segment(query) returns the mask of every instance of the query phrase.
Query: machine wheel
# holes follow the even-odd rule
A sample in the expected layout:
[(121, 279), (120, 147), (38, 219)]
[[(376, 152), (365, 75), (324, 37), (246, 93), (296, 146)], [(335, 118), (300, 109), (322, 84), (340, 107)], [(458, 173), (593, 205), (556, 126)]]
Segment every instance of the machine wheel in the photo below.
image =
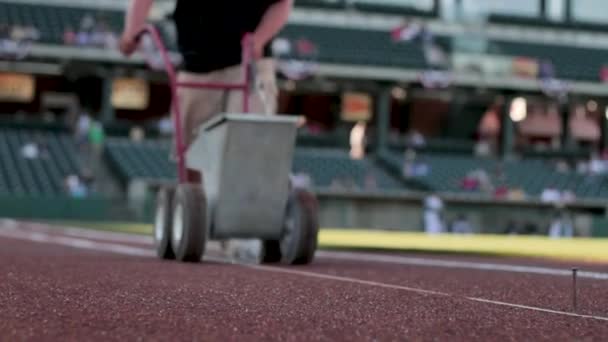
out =
[(171, 244), (171, 227), (173, 220), (172, 214), (173, 212), (173, 202), (175, 191), (174, 187), (161, 187), (157, 194), (154, 227), (154, 238), (157, 254), (159, 258), (169, 260), (176, 259)]
[(263, 246), (262, 257), (261, 259), (263, 263), (276, 263), (281, 261), (281, 252), (280, 241), (276, 240), (263, 240)]
[(178, 187), (174, 197), (173, 214), (173, 224), (171, 238), (171, 242), (175, 257), (178, 261), (189, 262), (199, 262), (204, 252), (207, 235), (206, 218), (206, 198), (201, 186), (196, 184), (181, 184)]
[(303, 189), (294, 189), (287, 203), (286, 214), (282, 237), (280, 241), (280, 250), (283, 262), (294, 265), (309, 264), (313, 259), (317, 247), (318, 225), (318, 203), (314, 195), (308, 191)]

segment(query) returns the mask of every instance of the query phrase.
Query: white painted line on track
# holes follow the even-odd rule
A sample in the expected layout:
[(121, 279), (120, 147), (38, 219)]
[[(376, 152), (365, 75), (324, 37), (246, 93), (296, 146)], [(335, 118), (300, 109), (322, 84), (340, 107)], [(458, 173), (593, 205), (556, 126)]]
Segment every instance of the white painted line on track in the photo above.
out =
[(42, 243), (54, 244), (76, 248), (95, 251), (106, 252), (134, 256), (142, 256), (149, 257), (154, 255), (154, 252), (149, 248), (142, 248), (123, 245), (119, 244), (99, 242), (89, 240), (70, 237), (54, 236), (46, 233), (21, 230), (8, 230), (0, 229), (0, 236), (9, 238), (32, 241)]
[(567, 312), (536, 307), (516, 304), (504, 302), (485, 299), (481, 298), (471, 297), (464, 297), (467, 299), (472, 301), (502, 306), (520, 309), (556, 314), (564, 316), (592, 319), (604, 321), (608, 321), (608, 317), (589, 315), (579, 314), (571, 312)]
[[(573, 272), (569, 269), (562, 269), (546, 267), (516, 265), (495, 263), (477, 262), (459, 261), (421, 258), (391, 255), (380, 255), (367, 253), (318, 251), (317, 256), (328, 259), (341, 260), (374, 262), (416, 266), (450, 268), (489, 271), (496, 271), (520, 273), (571, 277)], [(584, 271), (578, 271), (578, 277), (599, 280), (608, 280), (608, 273)]]
[(549, 313), (564, 316), (604, 321), (608, 321), (608, 317), (578, 314), (577, 313), (548, 309), (505, 302), (491, 300), (473, 297), (461, 297), (446, 293), (402, 286), (376, 282), (347, 277), (337, 276), (320, 273), (303, 271), (291, 269), (268, 266), (254, 265), (244, 265), (244, 267), (270, 272), (281, 273), (303, 276), (322, 279), (379, 287), (405, 291), (421, 294), (439, 296), (449, 297), (457, 299), (460, 298), (466, 300), (488, 304), (525, 310), (538, 312)]
[[(331, 275), (326, 274), (279, 267), (245, 264), (241, 264), (237, 263), (238, 266), (268, 272), (288, 274), (320, 279), (384, 288), (409, 292), (424, 295), (440, 296), (511, 308), (571, 317), (604, 321), (608, 321), (608, 317), (578, 314), (573, 312), (569, 312), (491, 300), (474, 297), (462, 297), (442, 292), (371, 281), (354, 278)], [(46, 233), (17, 230), (0, 229), (0, 236), (37, 242), (57, 244), (82, 249), (100, 251), (126, 255), (150, 257), (154, 254), (149, 248), (140, 248), (111, 243), (102, 243), (78, 238), (52, 236)], [(234, 262), (224, 258), (211, 257), (205, 256), (205, 259), (218, 262), (235, 264)]]
[(150, 236), (139, 235), (106, 231), (86, 230), (81, 228), (69, 227), (58, 227), (35, 223), (28, 223), (24, 225), (24, 229), (34, 229), (45, 232), (54, 232), (63, 234), (69, 236), (87, 238), (103, 240), (108, 241), (140, 244), (145, 245), (153, 245), (153, 238)]

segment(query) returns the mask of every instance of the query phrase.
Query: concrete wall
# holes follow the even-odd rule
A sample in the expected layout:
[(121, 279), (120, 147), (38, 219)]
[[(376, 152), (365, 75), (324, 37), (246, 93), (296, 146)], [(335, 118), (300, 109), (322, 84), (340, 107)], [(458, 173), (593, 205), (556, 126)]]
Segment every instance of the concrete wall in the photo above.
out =
[[(321, 226), (329, 228), (354, 228), (417, 231), (422, 231), (423, 200), (424, 196), (417, 195), (407, 196), (402, 195), (396, 196), (326, 192), (319, 192), (318, 196), (321, 210), (320, 215)], [(500, 202), (488, 200), (475, 200), (444, 197), (445, 205), (444, 218), (448, 223), (460, 215), (465, 215), (472, 225), (475, 231), (481, 233), (504, 233), (509, 223), (515, 224), (518, 229), (523, 229), (525, 225), (531, 225), (536, 227), (538, 233), (545, 234), (556, 210), (551, 205), (535, 202)], [(591, 235), (594, 218), (603, 217), (605, 209), (600, 206), (576, 206), (568, 208), (568, 212), (572, 215), (577, 235)]]

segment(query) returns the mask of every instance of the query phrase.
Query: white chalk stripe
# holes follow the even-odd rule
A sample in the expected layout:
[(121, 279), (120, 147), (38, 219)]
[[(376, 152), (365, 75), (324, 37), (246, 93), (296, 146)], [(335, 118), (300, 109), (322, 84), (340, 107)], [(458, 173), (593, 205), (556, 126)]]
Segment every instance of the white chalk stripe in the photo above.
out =
[(110, 252), (118, 254), (134, 256), (143, 256), (147, 257), (155, 255), (150, 248), (142, 248), (123, 245), (110, 243), (97, 242), (83, 239), (68, 237), (54, 236), (40, 232), (34, 232), (19, 230), (4, 230), (0, 229), (0, 236), (17, 239), (33, 241), (43, 243), (48, 243), (66, 246), (75, 248), (105, 252)]
[(441, 292), (434, 291), (377, 282), (358, 279), (349, 277), (345, 277), (312, 272), (302, 271), (291, 269), (267, 266), (251, 265), (242, 265), (242, 266), (254, 269), (271, 272), (283, 273), (304, 276), (317, 278), (321, 279), (338, 281), (393, 289), (406, 291), (421, 294), (449, 297), (457, 299), (460, 298), (471, 301), (526, 310), (553, 314), (572, 317), (605, 321), (608, 321), (608, 317), (578, 314), (577, 313), (554, 310), (537, 307), (490, 300), (473, 297), (461, 297)]
[(509, 307), (534, 311), (556, 314), (573, 317), (593, 319), (597, 320), (608, 321), (608, 317), (597, 316), (591, 315), (587, 315), (561, 311), (548, 309), (529, 306), (510, 303), (485, 299), (481, 298), (470, 297), (466, 297), (466, 299), (473, 301), (490, 304)]
[[(317, 251), (317, 255), (323, 258), (339, 260), (366, 261), (428, 267), (437, 267), (452, 268), (476, 270), (520, 273), (572, 277), (572, 271), (567, 269), (563, 269), (544, 267), (494, 263), (474, 262), (433, 259), (388, 255), (382, 255), (365, 253), (345, 252)], [(585, 278), (599, 280), (608, 280), (608, 273), (584, 271), (580, 270), (577, 275), (580, 278)]]
[(86, 230), (86, 229), (71, 227), (58, 227), (35, 223), (27, 223), (22, 225), (22, 227), (29, 230), (33, 230), (45, 232), (52, 232), (65, 235), (70, 236), (117, 242), (124, 242), (140, 244), (149, 246), (153, 244), (153, 238), (150, 236), (104, 231)]

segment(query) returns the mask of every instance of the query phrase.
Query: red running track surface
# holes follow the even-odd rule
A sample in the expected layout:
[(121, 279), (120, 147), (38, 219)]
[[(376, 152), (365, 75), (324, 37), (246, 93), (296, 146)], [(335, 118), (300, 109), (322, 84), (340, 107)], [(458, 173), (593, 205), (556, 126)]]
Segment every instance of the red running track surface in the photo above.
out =
[[(27, 340), (181, 340), (230, 341), (277, 340), (281, 341), (346, 340), (447, 340), (451, 341), (542, 340), (606, 340), (608, 336), (608, 312), (608, 280), (579, 279), (579, 313), (593, 317), (572, 316), (570, 278), (560, 276), (416, 266), (367, 261), (351, 261), (322, 256), (312, 265), (303, 267), (247, 266), (222, 263), (184, 264), (160, 261), (149, 255), (130, 255), (92, 250), (81, 240), (119, 244), (114, 238), (79, 238), (81, 248), (11, 237), (0, 236), (0, 341)], [(148, 242), (135, 240), (120, 244), (144, 251), (151, 249)], [(509, 306), (473, 301), (471, 297), (506, 302)], [(558, 311), (556, 313), (516, 307), (517, 304)], [(65, 237), (63, 233), (47, 233), (33, 237), (43, 241), (44, 234)], [(418, 290), (437, 291), (441, 293), (422, 293)], [(451, 256), (434, 257), (447, 259)]]

